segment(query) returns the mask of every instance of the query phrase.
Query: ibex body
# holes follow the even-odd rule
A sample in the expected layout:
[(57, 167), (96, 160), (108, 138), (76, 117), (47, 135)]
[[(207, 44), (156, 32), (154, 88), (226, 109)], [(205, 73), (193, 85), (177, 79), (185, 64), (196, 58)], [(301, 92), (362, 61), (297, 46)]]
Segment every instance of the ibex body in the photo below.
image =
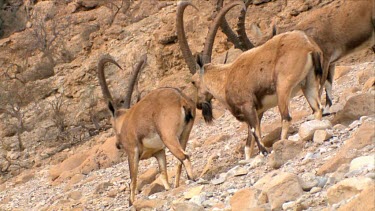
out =
[[(197, 107), (202, 110), (204, 116), (207, 122), (212, 120), (211, 103), (211, 99), (215, 98), (227, 107), (236, 118), (240, 121), (246, 122), (249, 127), (249, 132), (245, 148), (245, 153), (246, 159), (249, 159), (252, 153), (254, 143), (253, 136), (262, 154), (268, 152), (260, 143), (261, 133), (260, 128), (260, 124), (263, 113), (270, 108), (278, 105), (282, 118), (282, 131), (281, 138), (286, 139), (287, 133), (291, 119), (289, 112), (289, 101), (298, 90), (302, 89), (310, 105), (314, 111), (317, 119), (321, 119), (322, 113), (319, 95), (319, 84), (322, 74), (321, 63), (322, 57), (322, 53), (319, 47), (301, 31), (293, 31), (276, 36), (261, 46), (250, 50), (243, 53), (233, 62), (229, 64), (204, 64), (211, 61), (211, 52), (212, 48), (205, 48), (203, 55), (204, 62), (197, 62), (201, 71), (193, 76), (193, 83), (197, 88), (198, 92)], [(208, 42), (210, 42), (209, 46), (212, 46), (213, 40), (220, 22), (228, 10), (235, 5), (241, 5), (241, 3), (231, 3), (225, 7), (217, 17), (209, 33)], [(181, 50), (186, 52), (189, 47), (185, 45), (186, 37), (183, 32), (183, 24), (178, 22), (178, 33), (180, 41)], [(183, 9), (191, 3), (185, 3), (179, 5), (178, 11)], [(182, 18), (177, 21), (182, 22)], [(186, 61), (190, 61), (185, 57)]]
[(326, 90), (327, 96), (326, 98), (328, 107), (332, 105), (332, 85), (335, 65), (333, 63), (353, 52), (366, 48), (372, 47), (375, 43), (375, 0), (360, 0), (358, 1), (342, 0), (340, 1), (336, 1), (325, 7), (314, 11), (296, 25), (293, 29), (304, 31), (309, 36), (317, 43), (323, 52), (324, 57), (323, 64), (324, 73), (326, 74), (327, 79)]
[[(326, 106), (332, 106), (332, 86), (334, 71), (334, 62), (342, 58), (351, 53), (361, 49), (373, 47), (375, 53), (375, 0), (337, 0), (322, 8), (314, 11), (293, 27), (288, 27), (278, 30), (279, 33), (294, 30), (302, 30), (316, 42), (323, 52), (323, 78), (321, 85), (325, 83), (326, 93)], [(246, 35), (245, 28), (245, 11), (241, 11), (238, 23), (237, 35), (230, 28), (225, 21), (221, 26), (222, 30), (227, 36), (230, 41), (234, 43), (235, 47), (244, 50), (248, 50), (254, 47)], [(223, 0), (219, 0), (217, 8), (219, 11), (223, 4)], [(250, 5), (253, 1), (246, 1), (246, 7)], [(277, 34), (275, 27), (272, 34)], [(320, 91), (322, 93), (322, 85)]]
[(195, 103), (180, 91), (174, 88), (160, 88), (151, 92), (130, 108), (117, 108), (114, 103), (108, 89), (104, 76), (104, 63), (110, 62), (119, 66), (113, 59), (104, 56), (99, 62), (98, 68), (99, 76), (99, 80), (102, 88), (103, 94), (108, 101), (110, 110), (112, 115), (112, 125), (116, 134), (118, 148), (123, 147), (127, 153), (131, 180), (130, 188), (131, 192), (129, 203), (131, 204), (135, 201), (135, 197), (137, 186), (137, 176), (139, 160), (146, 159), (153, 157), (157, 159), (161, 173), (161, 177), (164, 187), (168, 190), (170, 187), (168, 181), (165, 150), (166, 146), (171, 152), (180, 162), (178, 165), (175, 181), (175, 186), (179, 186), (182, 163), (185, 167), (189, 178), (193, 178), (193, 174), (191, 164), (188, 156), (185, 151), (186, 145), (193, 125), (195, 114)]

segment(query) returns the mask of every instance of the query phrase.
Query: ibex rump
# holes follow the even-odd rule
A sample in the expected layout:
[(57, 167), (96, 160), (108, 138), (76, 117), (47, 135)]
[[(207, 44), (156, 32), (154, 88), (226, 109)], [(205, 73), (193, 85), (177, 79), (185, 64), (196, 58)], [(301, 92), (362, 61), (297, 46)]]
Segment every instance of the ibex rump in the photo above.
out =
[[(160, 88), (151, 92), (130, 108), (128, 107), (117, 107), (113, 100), (106, 83), (104, 75), (104, 64), (108, 62), (112, 63), (120, 67), (112, 58), (106, 56), (101, 58), (98, 65), (98, 71), (99, 79), (104, 96), (108, 102), (108, 105), (112, 115), (112, 125), (115, 131), (117, 142), (117, 148), (123, 146), (128, 155), (128, 159), (131, 182), (130, 187), (131, 193), (129, 201), (130, 205), (135, 201), (135, 196), (137, 189), (137, 176), (139, 160), (146, 159), (153, 157), (157, 159), (161, 173), (161, 179), (165, 188), (170, 189), (167, 176), (165, 148), (166, 146), (176, 158), (180, 161), (178, 165), (175, 180), (175, 186), (178, 186), (181, 172), (182, 163), (185, 167), (189, 178), (193, 178), (193, 173), (189, 157), (184, 150), (185, 150), (189, 135), (193, 125), (195, 114), (195, 103), (180, 91), (174, 88)], [(127, 95), (126, 99), (131, 99)]]

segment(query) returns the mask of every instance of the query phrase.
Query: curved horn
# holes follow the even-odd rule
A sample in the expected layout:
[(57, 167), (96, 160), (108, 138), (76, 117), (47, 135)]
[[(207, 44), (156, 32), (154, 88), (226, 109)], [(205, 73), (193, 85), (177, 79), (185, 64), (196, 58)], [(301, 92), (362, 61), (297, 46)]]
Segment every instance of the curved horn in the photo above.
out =
[[(232, 30), (227, 21), (224, 17), (220, 26), (221, 30), (227, 37), (230, 42), (234, 44), (234, 47), (243, 51), (245, 51), (244, 50), (238, 37), (237, 38), (237, 34)], [(223, 6), (223, 0), (218, 0), (217, 4), (216, 11), (220, 11)]]
[(196, 6), (191, 3), (186, 1), (178, 2), (177, 11), (176, 28), (178, 40), (181, 51), (191, 73), (193, 74), (196, 72), (197, 68), (196, 62), (189, 47), (184, 29), (183, 20), (183, 14), (186, 7), (190, 5), (191, 6), (197, 10), (199, 9)]
[[(254, 47), (254, 46), (247, 36), (245, 28), (245, 24), (246, 12), (248, 10), (241, 10), (240, 17), (239, 15), (237, 26), (237, 30), (239, 41), (240, 39), (241, 46), (244, 50), (248, 50)], [(245, 4), (246, 9), (247, 9), (251, 1), (247, 0)]]
[(109, 105), (109, 107), (114, 109), (115, 110), (111, 112), (113, 113), (116, 109), (117, 111), (117, 106), (114, 104), (112, 96), (109, 91), (108, 86), (106, 82), (104, 71), (104, 65), (108, 62), (114, 64), (121, 69), (122, 69), (120, 65), (109, 55), (102, 55), (98, 63), (98, 77), (102, 92), (105, 99), (106, 100), (108, 101)]
[(125, 97), (124, 100), (123, 106), (127, 109), (130, 108), (131, 99), (134, 88), (135, 83), (138, 81), (138, 77), (141, 71), (145, 65), (147, 61), (147, 54), (144, 54), (137, 63), (133, 71), (132, 75), (129, 80), (129, 86)]
[(238, 5), (239, 5), (243, 6), (243, 10), (246, 10), (245, 4), (241, 1), (237, 1), (226, 5), (219, 13), (215, 19), (208, 33), (208, 35), (206, 38), (205, 44), (203, 52), (203, 62), (204, 64), (212, 62), (211, 61), (212, 50), (215, 38), (218, 28), (227, 12), (232, 8)]

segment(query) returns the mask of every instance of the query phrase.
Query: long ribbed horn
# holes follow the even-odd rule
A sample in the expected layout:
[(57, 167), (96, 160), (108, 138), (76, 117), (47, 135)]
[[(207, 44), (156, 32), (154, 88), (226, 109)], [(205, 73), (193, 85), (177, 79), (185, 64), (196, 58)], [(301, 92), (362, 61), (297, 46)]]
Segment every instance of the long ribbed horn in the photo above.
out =
[(190, 71), (193, 75), (197, 71), (197, 67), (196, 62), (189, 47), (186, 36), (183, 23), (183, 14), (186, 7), (190, 5), (191, 6), (197, 10), (199, 9), (196, 6), (189, 2), (185, 1), (180, 1), (179, 3), (178, 1), (177, 11), (176, 28), (178, 39), (179, 44), (181, 51)]
[(206, 64), (211, 62), (212, 50), (215, 38), (218, 28), (227, 12), (232, 8), (238, 5), (242, 6), (244, 11), (246, 8), (245, 4), (241, 1), (237, 1), (226, 5), (219, 13), (215, 19), (208, 33), (208, 35), (206, 38), (205, 44), (203, 52), (203, 63)]
[[(243, 51), (245, 51), (244, 50), (238, 37), (236, 33), (232, 30), (227, 21), (224, 17), (220, 25), (220, 27), (222, 31), (227, 37), (230, 42), (234, 44), (234, 47)], [(223, 1), (225, 0), (218, 0), (216, 8), (216, 11), (219, 12), (223, 6)]]
[(117, 109), (117, 105), (114, 104), (112, 96), (109, 91), (108, 86), (106, 82), (104, 71), (104, 65), (108, 62), (114, 64), (121, 69), (123, 69), (121, 67), (110, 55), (106, 54), (101, 56), (98, 63), (98, 77), (102, 92), (104, 97), (107, 102), (108, 100), (108, 105), (113, 114)]
[(135, 67), (129, 80), (129, 86), (125, 97), (124, 100), (123, 106), (127, 109), (130, 108), (131, 98), (133, 93), (134, 87), (134, 86), (137, 82), (139, 77), (138, 77), (141, 71), (145, 65), (147, 61), (147, 54), (145, 54), (141, 56), (140, 59), (135, 66)]
[[(248, 50), (254, 47), (254, 46), (247, 36), (245, 28), (245, 22), (246, 14), (247, 10), (242, 10), (241, 9), (240, 17), (239, 15), (237, 26), (238, 39), (240, 40), (242, 50)], [(247, 0), (245, 4), (246, 9), (247, 9), (250, 4), (253, 1)]]

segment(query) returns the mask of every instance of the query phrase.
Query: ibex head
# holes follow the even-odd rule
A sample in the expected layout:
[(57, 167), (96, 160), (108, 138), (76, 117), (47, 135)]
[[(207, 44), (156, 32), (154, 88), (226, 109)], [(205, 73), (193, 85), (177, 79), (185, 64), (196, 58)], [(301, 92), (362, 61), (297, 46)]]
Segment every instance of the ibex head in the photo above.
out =
[(205, 69), (212, 67), (211, 62), (212, 49), (216, 33), (226, 14), (229, 10), (236, 6), (241, 6), (244, 11), (246, 8), (245, 4), (241, 1), (232, 2), (224, 7), (217, 16), (212, 24), (206, 39), (203, 52), (197, 56), (197, 59), (195, 60), (188, 45), (187, 40), (184, 29), (183, 22), (183, 15), (185, 8), (189, 5), (196, 9), (197, 9), (192, 3), (183, 1), (184, 2), (179, 2), (177, 10), (177, 19), (176, 23), (177, 27), (177, 33), (180, 47), (183, 55), (191, 73), (194, 74), (192, 78), (192, 84), (196, 87), (197, 91), (197, 95), (196, 104), (198, 109), (202, 110), (202, 114), (206, 122), (211, 123), (213, 119), (211, 101), (213, 97), (212, 93), (207, 88), (205, 83), (201, 82), (204, 80), (203, 75)]

